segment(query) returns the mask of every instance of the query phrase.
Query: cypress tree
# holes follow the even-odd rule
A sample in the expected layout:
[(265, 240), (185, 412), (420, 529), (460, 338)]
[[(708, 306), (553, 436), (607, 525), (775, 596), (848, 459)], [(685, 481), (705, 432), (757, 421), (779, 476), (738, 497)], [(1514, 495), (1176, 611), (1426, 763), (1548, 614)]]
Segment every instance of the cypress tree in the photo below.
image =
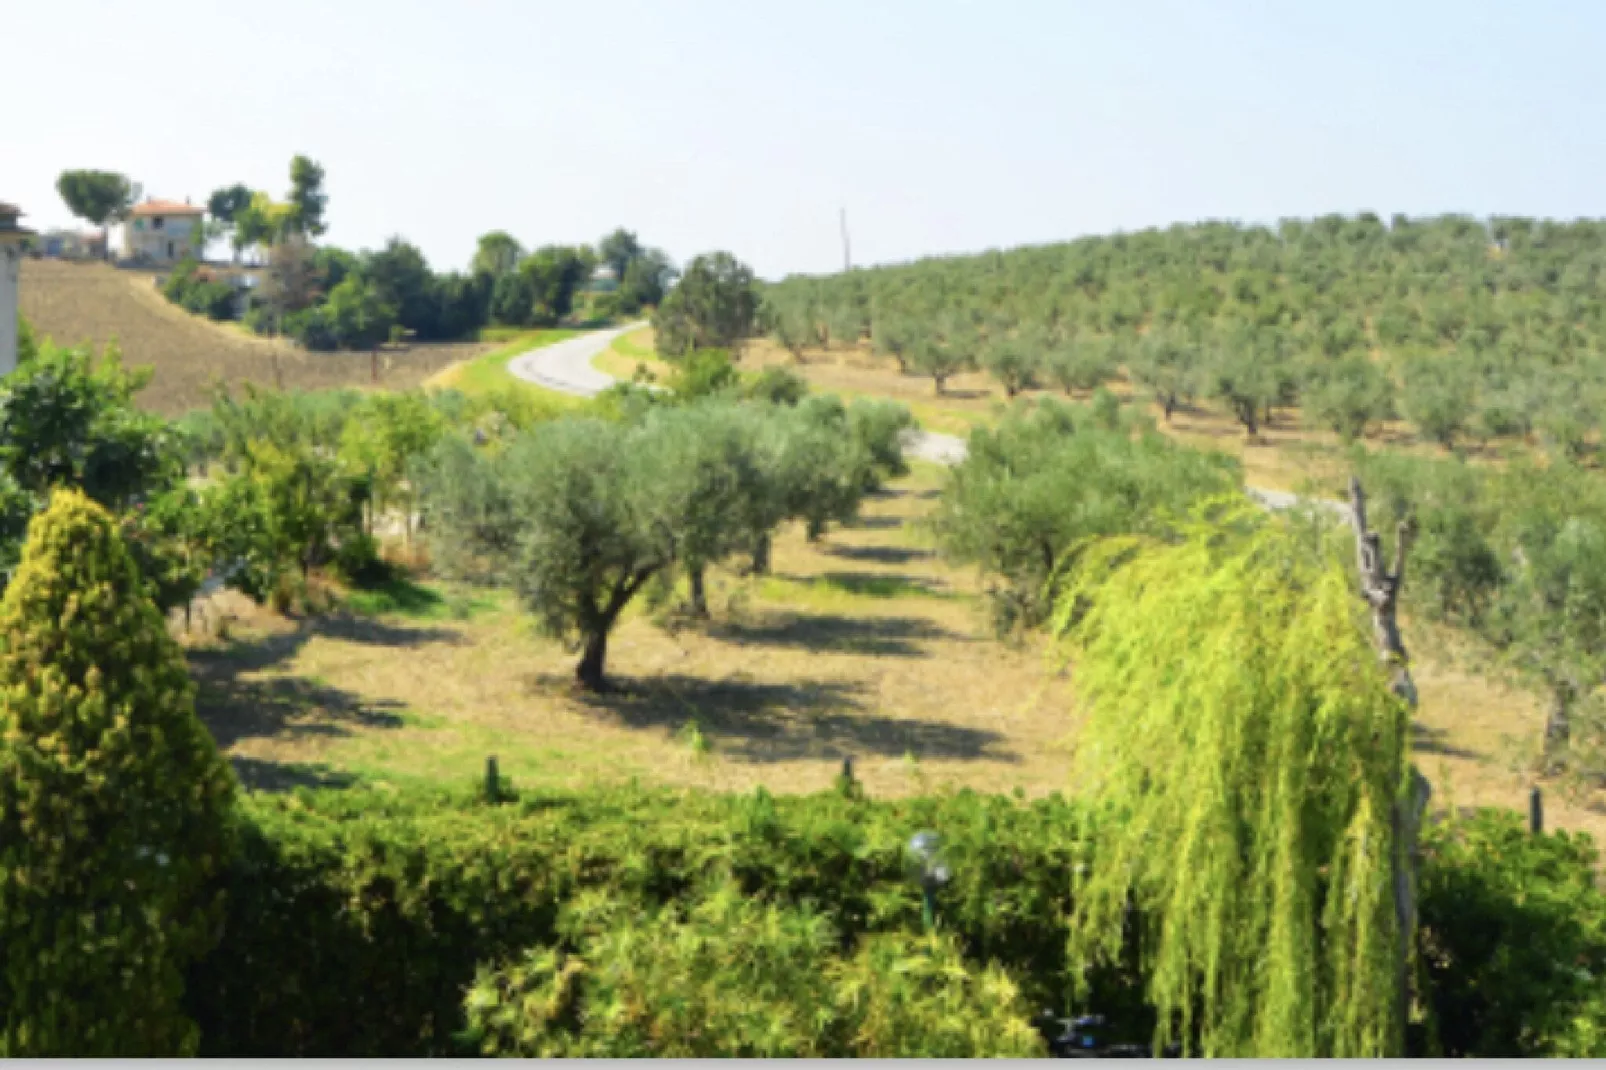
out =
[(180, 1009), (184, 966), (215, 940), (222, 905), (209, 880), (227, 857), (233, 776), (194, 711), (193, 689), (181, 651), (169, 634), (109, 513), (79, 492), (57, 490), (48, 509), (32, 519), (20, 566), (0, 603), (0, 1056), (149, 1056), (193, 1053), (198, 1035)]

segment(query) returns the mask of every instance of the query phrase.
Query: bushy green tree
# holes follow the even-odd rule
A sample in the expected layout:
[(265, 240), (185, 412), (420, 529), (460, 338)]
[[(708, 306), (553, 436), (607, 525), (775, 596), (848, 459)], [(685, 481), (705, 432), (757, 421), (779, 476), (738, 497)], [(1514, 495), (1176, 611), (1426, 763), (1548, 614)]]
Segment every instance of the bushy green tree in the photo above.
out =
[(704, 398), (734, 393), (739, 384), (740, 378), (727, 351), (718, 349), (698, 349), (685, 354), (677, 364), (668, 386), (673, 398), (680, 402), (689, 402)]
[(673, 565), (673, 543), (648, 527), (647, 518), (654, 515), (658, 488), (644, 477), (652, 445), (639, 428), (588, 419), (567, 419), (536, 427), (496, 454), (478, 454), (459, 438), (446, 440), (423, 476), (431, 547), (447, 572), (470, 574), (475, 569), (512, 586), (543, 632), (583, 647), (576, 674), (581, 685), (592, 690), (604, 687), (608, 636), (625, 608), (651, 578)]
[(1075, 391), (1091, 392), (1101, 386), (1117, 373), (1119, 362), (1114, 341), (1110, 338), (1077, 336), (1060, 342), (1050, 347), (1045, 355), (1043, 372), (1047, 379), (1069, 396)]
[(769, 326), (769, 332), (776, 342), (788, 351), (796, 363), (804, 363), (804, 349), (815, 341), (815, 331), (808, 308), (798, 302), (791, 302), (783, 305), (766, 307), (764, 318)]
[(1286, 360), (1281, 339), (1275, 329), (1259, 328), (1240, 328), (1226, 333), (1217, 343), (1203, 371), (1208, 392), (1227, 406), (1251, 440), (1256, 439), (1273, 406), (1283, 397)]
[(664, 542), (663, 555), (676, 563), (689, 582), (689, 609), (694, 618), (708, 618), (705, 587), (706, 570), (711, 566), (749, 546), (748, 533), (733, 518), (753, 515), (752, 500), (767, 495), (768, 489), (749, 423), (740, 418), (733, 404), (705, 401), (680, 410), (662, 409), (650, 414), (642, 430), (648, 452), (640, 459), (642, 468), (639, 478), (653, 487), (644, 524)]
[(1161, 408), (1168, 422), (1178, 406), (1192, 399), (1198, 393), (1201, 370), (1201, 356), (1197, 343), (1184, 331), (1172, 328), (1156, 328), (1143, 337), (1134, 350), (1131, 362), (1131, 371), (1134, 379), (1146, 389)]
[(92, 225), (101, 227), (103, 244), (110, 256), (110, 244), (107, 238), (107, 228), (109, 223), (118, 219), (131, 207), (135, 189), (126, 177), (119, 173), (88, 169), (62, 171), (57, 182), (57, 191), (72, 213)]
[(289, 226), (293, 232), (309, 237), (320, 237), (327, 230), (324, 219), (328, 198), (323, 189), (325, 174), (323, 167), (303, 155), (295, 155), (290, 164), (291, 189), (287, 201), (290, 207)]
[(1004, 389), (1007, 397), (1012, 399), (1023, 390), (1035, 388), (1044, 369), (1043, 346), (1042, 340), (1029, 334), (1024, 336), (1018, 334), (991, 338), (982, 349), (981, 364)]
[(386, 302), (378, 290), (360, 278), (353, 276), (347, 278), (330, 291), (320, 312), (336, 345), (345, 349), (368, 350), (376, 348), (388, 338), (392, 327), (397, 324), (397, 310)]
[(766, 368), (743, 384), (742, 391), (744, 397), (777, 405), (796, 405), (809, 395), (809, 383), (799, 375), (784, 368), (772, 366)]
[(1304, 414), (1311, 422), (1334, 431), (1346, 442), (1353, 442), (1364, 436), (1368, 429), (1394, 415), (1394, 385), (1385, 372), (1365, 355), (1351, 355), (1320, 365), (1308, 374), (1301, 394)]
[(535, 289), (531, 280), (522, 273), (512, 272), (496, 278), (492, 289), (489, 308), (491, 319), (496, 323), (508, 326), (526, 326), (531, 323), (535, 298)]
[(756, 332), (759, 296), (752, 270), (725, 251), (694, 257), (677, 283), (658, 307), (653, 319), (656, 349), (661, 356), (674, 358), (699, 348), (734, 349)]
[(541, 326), (550, 326), (569, 314), (573, 307), (575, 296), (588, 279), (595, 265), (594, 254), (587, 246), (572, 247), (551, 245), (538, 248), (520, 263), (517, 270), (528, 283), (532, 297), (528, 322)]
[(1402, 400), (1405, 413), (1423, 437), (1448, 449), (1453, 449), (1466, 429), (1474, 411), (1473, 384), (1463, 371), (1449, 360), (1418, 356), (1405, 364)]
[(940, 545), (952, 561), (975, 566), (1003, 583), (990, 597), (999, 631), (1041, 623), (1053, 602), (1066, 561), (1091, 537), (1145, 531), (1199, 496), (1229, 491), (1238, 481), (1231, 461), (1176, 445), (1156, 433), (1139, 436), (1102, 427), (1089, 410), (1049, 400), (1008, 413), (997, 428), (972, 431), (965, 460), (953, 469), (931, 520)]
[(933, 380), (935, 393), (940, 396), (944, 393), (947, 380), (973, 366), (978, 340), (973, 327), (956, 317), (948, 317), (937, 329), (916, 334), (908, 350), (909, 367), (917, 373)]
[(505, 231), (498, 230), (484, 234), (478, 239), (472, 266), (475, 273), (487, 275), (498, 281), (513, 272), (525, 255), (525, 251), (518, 241)]
[(230, 850), (231, 773), (193, 709), (193, 690), (182, 653), (170, 637), (110, 514), (75, 491), (61, 491), (31, 524), (22, 563), (0, 609), (0, 929), (0, 1053), (9, 1056), (170, 1056), (194, 1053), (197, 1031), (180, 1010), (184, 968), (216, 942), (220, 905), (213, 882)]
[(646, 307), (655, 307), (662, 302), (677, 274), (669, 257), (661, 249), (649, 248), (632, 258), (620, 278), (617, 292), (621, 311), (627, 314), (634, 314)]
[(203, 488), (199, 500), (197, 537), (211, 559), (222, 563), (229, 584), (257, 601), (271, 601), (282, 610), (307, 597), (307, 577), (313, 568), (341, 559), (351, 572), (360, 572), (376, 558), (364, 528), (363, 515), (369, 492), (368, 480), (347, 470), (337, 459), (307, 446), (256, 440), (249, 443), (237, 471)]
[(371, 532), (373, 514), (395, 506), (403, 510), (405, 532), (411, 537), (413, 515), (419, 505), (416, 490), (408, 477), (415, 463), (428, 454), (446, 433), (446, 420), (421, 390), (402, 393), (376, 393), (365, 396), (345, 424), (341, 435), (340, 454), (351, 471), (367, 473)]

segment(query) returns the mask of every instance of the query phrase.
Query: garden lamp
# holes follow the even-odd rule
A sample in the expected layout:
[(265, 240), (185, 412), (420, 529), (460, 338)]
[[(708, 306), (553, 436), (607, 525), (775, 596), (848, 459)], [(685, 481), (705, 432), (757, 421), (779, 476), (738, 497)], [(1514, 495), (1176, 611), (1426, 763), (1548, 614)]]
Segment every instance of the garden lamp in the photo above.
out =
[(942, 853), (940, 839), (935, 832), (924, 831), (916, 834), (909, 842), (907, 852), (915, 878), (921, 887), (922, 895), (922, 914), (925, 928), (929, 933), (935, 926), (935, 891), (950, 881), (951, 874), (948, 864)]

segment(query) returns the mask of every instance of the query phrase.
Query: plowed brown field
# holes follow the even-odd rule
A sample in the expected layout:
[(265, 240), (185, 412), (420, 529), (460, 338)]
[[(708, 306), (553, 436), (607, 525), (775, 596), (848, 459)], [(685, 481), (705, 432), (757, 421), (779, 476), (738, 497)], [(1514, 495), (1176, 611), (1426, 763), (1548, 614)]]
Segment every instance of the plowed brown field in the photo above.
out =
[[(373, 386), (371, 358), (368, 353), (310, 353), (289, 344), (252, 337), (237, 329), (196, 317), (169, 303), (156, 291), (152, 273), (119, 270), (103, 264), (25, 259), (21, 273), (20, 310), (39, 335), (69, 345), (88, 343), (99, 346), (116, 339), (128, 367), (149, 366), (154, 369), (153, 381), (138, 398), (143, 407), (173, 415), (208, 403), (214, 382), (235, 386), (248, 382), (291, 389)], [(379, 386), (396, 389), (414, 386), (455, 361), (474, 357), (495, 347), (477, 344), (421, 344), (387, 349), (380, 355)]]

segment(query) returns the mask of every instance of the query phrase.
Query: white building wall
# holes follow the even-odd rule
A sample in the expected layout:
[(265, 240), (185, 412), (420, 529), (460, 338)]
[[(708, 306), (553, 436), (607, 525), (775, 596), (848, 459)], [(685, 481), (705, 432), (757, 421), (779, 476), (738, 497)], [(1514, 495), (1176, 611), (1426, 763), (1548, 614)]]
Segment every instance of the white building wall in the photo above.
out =
[(18, 333), (20, 268), (23, 255), (21, 243), (0, 242), (0, 375), (8, 374), (18, 366)]
[[(125, 220), (121, 225), (121, 255), (125, 258), (143, 258), (159, 263), (172, 263), (192, 254), (198, 254), (200, 249), (198, 239), (202, 218), (198, 216), (142, 216)], [(159, 218), (163, 224), (159, 230), (155, 224)]]

